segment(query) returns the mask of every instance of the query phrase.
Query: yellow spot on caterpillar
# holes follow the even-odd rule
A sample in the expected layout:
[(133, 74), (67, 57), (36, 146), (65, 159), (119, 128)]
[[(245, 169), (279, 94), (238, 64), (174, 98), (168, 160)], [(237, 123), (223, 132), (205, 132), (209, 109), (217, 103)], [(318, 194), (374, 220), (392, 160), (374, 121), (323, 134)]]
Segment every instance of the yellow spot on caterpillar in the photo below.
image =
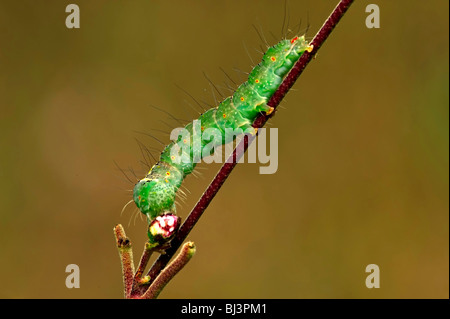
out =
[(240, 100), (243, 101), (245, 100), (244, 97), (241, 97)]
[(168, 181), (169, 180), (165, 179), (165, 182), (168, 183)]
[(168, 170), (166, 173), (167, 176), (170, 176), (170, 172)]
[(224, 118), (226, 118), (226, 114), (224, 112), (223, 117)]
[(256, 78), (255, 83), (259, 83), (260, 82), (258, 78), (257, 80)]
[(309, 45), (306, 49), (306, 51), (310, 53), (310, 51), (311, 53), (314, 47), (314, 45), (310, 44), (312, 45)]
[(183, 141), (184, 144), (187, 144), (187, 140), (185, 138)]
[(149, 230), (152, 234), (154, 237), (158, 232), (158, 227), (157, 229), (158, 223), (156, 223), (152, 225), (149, 228)]
[(277, 59), (273, 56), (272, 55), (271, 59), (274, 63), (276, 60)]
[(204, 131), (204, 127), (202, 125), (201, 127), (201, 131)]
[(171, 158), (173, 160), (175, 160), (175, 156), (172, 155)]

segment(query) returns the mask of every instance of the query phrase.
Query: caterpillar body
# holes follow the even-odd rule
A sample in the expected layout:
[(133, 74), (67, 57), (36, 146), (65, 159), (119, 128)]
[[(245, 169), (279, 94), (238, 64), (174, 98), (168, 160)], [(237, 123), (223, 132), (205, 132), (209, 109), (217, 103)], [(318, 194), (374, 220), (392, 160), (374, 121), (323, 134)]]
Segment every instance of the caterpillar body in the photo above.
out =
[[(274, 110), (266, 104), (270, 98), (280, 85), (295, 63), (305, 51), (311, 51), (312, 47), (308, 45), (304, 36), (296, 37), (289, 39), (285, 39), (268, 49), (264, 55), (262, 60), (250, 73), (246, 82), (239, 86), (232, 96), (225, 99), (215, 108), (210, 109), (201, 115), (198, 120), (201, 124), (200, 128), (202, 132), (211, 128), (220, 130), (222, 138), (214, 141), (215, 147), (229, 142), (235, 137), (230, 139), (225, 133), (226, 129), (238, 129), (255, 134), (256, 130), (252, 127), (252, 123), (261, 112), (269, 114)], [(146, 176), (135, 185), (133, 193), (133, 198), (140, 211), (147, 216), (149, 223), (148, 231), (149, 243), (152, 247), (159, 247), (169, 242), (180, 225), (180, 219), (176, 214), (175, 200), (177, 192), (184, 178), (194, 170), (196, 162), (192, 160), (193, 154), (193, 136), (197, 133), (192, 121), (185, 128), (191, 138), (179, 137), (165, 147), (158, 161), (150, 170)], [(206, 141), (202, 140), (200, 148), (206, 148)], [(181, 151), (173, 153), (173, 147), (179, 147)], [(183, 145), (189, 146), (188, 151), (184, 151)]]

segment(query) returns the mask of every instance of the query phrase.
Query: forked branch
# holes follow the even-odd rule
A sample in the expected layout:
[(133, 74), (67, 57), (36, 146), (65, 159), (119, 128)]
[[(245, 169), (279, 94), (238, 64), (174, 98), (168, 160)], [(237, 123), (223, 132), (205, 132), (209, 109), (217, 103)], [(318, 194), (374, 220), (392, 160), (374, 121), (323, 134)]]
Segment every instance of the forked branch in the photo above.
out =
[(133, 255), (131, 242), (127, 237), (121, 224), (114, 226), (114, 233), (122, 265), (122, 269), (124, 284), (124, 295), (126, 299), (152, 299), (156, 298), (171, 279), (188, 263), (195, 253), (196, 249), (193, 242), (188, 242), (184, 244), (180, 252), (172, 262), (150, 283), (149, 276), (142, 277), (143, 272), (153, 251), (146, 244), (137, 272), (134, 271)]

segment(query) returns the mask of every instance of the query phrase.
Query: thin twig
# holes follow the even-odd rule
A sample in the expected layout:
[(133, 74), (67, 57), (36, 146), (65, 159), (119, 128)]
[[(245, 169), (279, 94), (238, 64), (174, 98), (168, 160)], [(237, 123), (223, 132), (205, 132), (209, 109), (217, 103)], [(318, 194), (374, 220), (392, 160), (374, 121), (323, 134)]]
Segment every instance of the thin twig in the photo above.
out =
[(129, 298), (131, 295), (133, 285), (134, 277), (134, 264), (133, 259), (132, 246), (130, 241), (127, 237), (125, 233), (124, 229), (120, 223), (114, 227), (114, 232), (119, 253), (122, 265), (122, 269), (124, 285), (124, 294), (125, 298)]
[(144, 248), (144, 250), (141, 257), (139, 266), (137, 270), (134, 279), (135, 277), (135, 281), (138, 281), (142, 279), (142, 275), (152, 254), (154, 251), (153, 247), (152, 249), (148, 242), (146, 242)]
[(174, 260), (161, 272), (148, 289), (141, 297), (143, 299), (153, 299), (157, 298), (161, 291), (174, 276), (188, 263), (195, 253), (196, 248), (193, 242), (186, 242), (183, 246), (180, 252)]
[[(241, 143), (236, 147), (230, 158), (235, 159), (234, 161), (227, 160), (197, 203), (186, 220), (180, 228), (175, 237), (171, 242), (171, 247), (167, 249), (165, 253), (159, 256), (148, 273), (151, 283), (165, 267), (201, 216), (219, 190), (250, 144), (254, 140), (255, 136), (251, 137), (242, 139)], [(341, 0), (314, 38), (311, 43), (314, 46), (311, 52), (305, 51), (280, 86), (272, 96), (267, 104), (275, 109), (279, 105), (283, 98), (293, 85), (297, 79), (325, 41), (353, 2), (353, 0)], [(262, 127), (275, 112), (270, 115), (262, 115), (257, 118), (253, 124), (256, 129)]]
[(149, 285), (149, 281), (150, 277), (146, 276), (142, 276), (147, 266), (149, 260), (151, 256), (155, 250), (150, 246), (148, 242), (146, 242), (144, 248), (143, 252), (141, 256), (139, 265), (134, 276), (133, 287), (131, 293), (131, 297), (140, 296), (145, 292)]

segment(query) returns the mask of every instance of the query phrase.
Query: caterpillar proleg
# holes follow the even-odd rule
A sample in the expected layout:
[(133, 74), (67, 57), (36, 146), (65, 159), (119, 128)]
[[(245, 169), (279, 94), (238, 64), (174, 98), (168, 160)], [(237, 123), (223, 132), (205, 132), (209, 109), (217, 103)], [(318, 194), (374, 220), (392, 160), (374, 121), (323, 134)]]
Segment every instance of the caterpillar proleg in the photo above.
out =
[[(239, 129), (248, 134), (255, 134), (256, 130), (252, 127), (252, 123), (261, 112), (269, 114), (274, 110), (266, 104), (296, 62), (304, 52), (312, 49), (306, 41), (304, 36), (297, 36), (291, 39), (285, 39), (268, 49), (264, 55), (261, 62), (251, 71), (246, 82), (239, 86), (232, 96), (226, 98), (216, 107), (208, 110), (201, 115), (198, 120), (188, 124), (183, 131), (188, 133), (178, 137), (164, 149), (158, 161), (150, 170), (146, 176), (135, 185), (133, 193), (134, 201), (141, 212), (146, 215), (149, 222), (148, 235), (150, 245), (155, 248), (165, 244), (171, 239), (180, 225), (180, 219), (176, 214), (175, 200), (176, 194), (184, 178), (192, 172), (196, 165), (195, 155), (200, 154), (198, 159), (210, 155), (210, 151), (202, 152), (208, 147), (221, 145), (232, 141), (235, 137), (229, 137), (226, 133), (228, 129), (234, 130)], [(210, 141), (201, 140), (200, 145), (195, 145), (193, 135), (214, 129), (221, 133), (221, 137)]]

